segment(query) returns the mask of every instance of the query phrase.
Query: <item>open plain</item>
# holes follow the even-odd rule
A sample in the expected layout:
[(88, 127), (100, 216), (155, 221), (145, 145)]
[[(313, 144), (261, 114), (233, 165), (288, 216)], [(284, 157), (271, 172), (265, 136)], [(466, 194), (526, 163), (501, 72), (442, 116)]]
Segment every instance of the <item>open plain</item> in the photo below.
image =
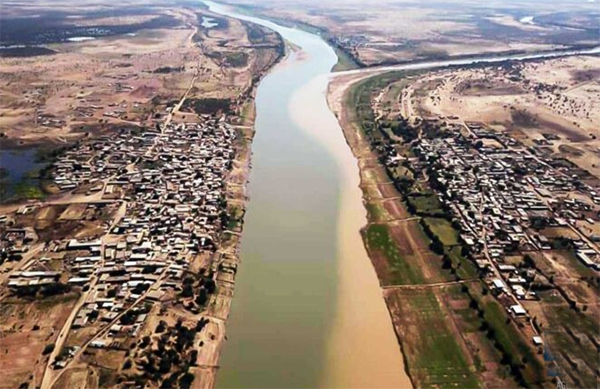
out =
[(422, 60), (430, 60), (487, 54), (492, 55), (510, 52), (531, 52), (563, 49), (569, 47), (587, 45), (598, 45), (598, 8), (596, 3), (571, 0), (560, 4), (565, 7), (558, 10), (553, 2), (541, 1), (475, 1), (453, 0), (430, 2), (419, 2), (407, 0), (345, 0), (328, 2), (289, 0), (269, 0), (256, 3), (250, 0), (229, 0), (228, 3), (245, 6), (252, 12), (287, 23), (296, 23), (301, 27), (321, 31), (329, 42), (341, 52), (337, 69)]

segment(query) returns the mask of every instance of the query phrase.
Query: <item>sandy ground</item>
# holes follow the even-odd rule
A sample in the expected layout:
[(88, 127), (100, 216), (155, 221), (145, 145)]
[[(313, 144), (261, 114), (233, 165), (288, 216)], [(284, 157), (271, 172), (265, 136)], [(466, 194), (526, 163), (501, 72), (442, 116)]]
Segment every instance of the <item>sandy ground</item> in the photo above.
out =
[[(595, 39), (591, 34), (574, 37), (571, 30), (547, 17), (558, 10), (550, 4), (524, 2), (507, 4), (499, 1), (479, 2), (464, 0), (452, 0), (435, 3), (388, 0), (371, 1), (345, 0), (332, 2), (292, 0), (269, 0), (261, 2), (260, 6), (249, 0), (229, 0), (228, 2), (253, 7), (253, 11), (266, 15), (300, 22), (323, 29), (350, 53), (363, 63), (369, 65), (385, 62), (392, 62), (437, 57), (478, 54), (517, 50), (531, 51), (552, 49), (575, 43), (594, 43)], [(571, 1), (563, 5), (569, 27), (594, 23), (593, 14), (597, 9), (590, 3)], [(581, 13), (590, 12), (588, 18), (581, 18)], [(539, 22), (535, 19), (539, 16), (545, 17)]]
[[(177, 28), (141, 30), (134, 34), (113, 36), (83, 41), (47, 45), (58, 53), (54, 55), (19, 58), (0, 58), (0, 130), (4, 147), (51, 142), (60, 144), (81, 138), (87, 132), (97, 135), (115, 126), (131, 123), (151, 124), (163, 116), (168, 105), (184, 93), (197, 69), (200, 73), (188, 97), (195, 99), (204, 98), (235, 99), (250, 87), (254, 76), (260, 74), (274, 61), (276, 54), (272, 47), (277, 44), (276, 37), (271, 33), (264, 31), (264, 41), (254, 45), (247, 36), (247, 27), (235, 19), (222, 28), (206, 29), (198, 25), (198, 15), (189, 8), (159, 8), (152, 17), (163, 15), (175, 18), (180, 24)], [(142, 22), (148, 19), (148, 15), (108, 19), (107, 24)], [(226, 60), (233, 53), (246, 56), (246, 63), (233, 65)], [(97, 23), (96, 19), (86, 20), (81, 23)]]
[(594, 174), (600, 176), (600, 73), (600, 58), (593, 56), (580, 56), (534, 62), (517, 65), (511, 70), (521, 75), (512, 81), (508, 71), (500, 67), (440, 72), (427, 75), (409, 86), (410, 98), (403, 96), (403, 102), (408, 100), (413, 111), (429, 117), (447, 117), (460, 116), (460, 121), (479, 121), (487, 123), (497, 129), (514, 133), (516, 137), (525, 139), (526, 144), (534, 146), (534, 140), (543, 140), (545, 134), (555, 135), (559, 139), (553, 139), (550, 146), (554, 153), (570, 160)]

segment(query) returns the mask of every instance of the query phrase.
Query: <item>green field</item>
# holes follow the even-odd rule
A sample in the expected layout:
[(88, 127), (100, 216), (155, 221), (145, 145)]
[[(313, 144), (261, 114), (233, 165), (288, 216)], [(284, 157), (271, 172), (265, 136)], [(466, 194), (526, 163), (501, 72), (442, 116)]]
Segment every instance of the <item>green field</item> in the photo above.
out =
[(541, 292), (540, 296), (546, 307), (544, 311), (549, 321), (556, 324), (545, 330), (544, 337), (549, 353), (558, 360), (559, 366), (563, 366), (563, 369), (570, 369), (569, 363), (564, 359), (567, 355), (571, 360), (580, 362), (575, 379), (579, 381), (573, 382), (573, 387), (593, 387), (596, 383), (595, 370), (598, 365), (597, 347), (591, 341), (590, 336), (598, 337), (598, 331), (600, 324), (594, 316), (584, 312), (576, 312), (570, 308), (565, 300), (559, 296), (552, 296), (550, 292)]
[(247, 65), (248, 63), (248, 54), (244, 52), (231, 52), (225, 54), (226, 61), (232, 66), (235, 67), (243, 67)]
[(438, 216), (443, 215), (444, 212), (442, 208), (442, 205), (439, 200), (437, 195), (433, 193), (429, 193), (425, 194), (415, 195), (408, 196), (407, 200), (409, 207), (411, 211), (418, 215), (429, 216)]
[(368, 202), (367, 202), (365, 206), (367, 210), (368, 214), (368, 220), (372, 221), (373, 222), (380, 222), (384, 220), (384, 216), (387, 214), (380, 203)]
[(338, 58), (337, 62), (332, 69), (333, 72), (336, 72), (349, 70), (356, 69), (360, 68), (360, 66), (354, 59), (353, 57), (346, 52), (338, 47), (332, 46)]
[(504, 352), (504, 362), (508, 364), (523, 365), (522, 373), (524, 382), (531, 386), (536, 386), (546, 378), (542, 375), (546, 371), (536, 356), (530, 340), (526, 340), (520, 332), (508, 318), (508, 316), (501, 305), (492, 297), (486, 297), (483, 304), (480, 305), (484, 312), (484, 317), (493, 331), (493, 338), (497, 347)]
[(441, 218), (433, 218), (429, 217), (422, 220), (428, 225), (431, 230), (440, 240), (444, 246), (454, 246), (459, 244), (459, 236), (458, 232), (447, 219)]
[(40, 200), (45, 198), (45, 195), (39, 186), (33, 183), (23, 181), (15, 185), (14, 189), (15, 197), (19, 199), (36, 199)]
[(451, 261), (453, 266), (456, 270), (456, 273), (462, 280), (479, 278), (479, 274), (477, 269), (474, 263), (470, 260), (462, 255), (461, 250), (462, 250), (461, 246), (455, 246), (450, 248), (446, 248), (445, 252)]
[(368, 227), (364, 232), (365, 240), (370, 251), (377, 253), (381, 253), (385, 258), (390, 267), (391, 283), (396, 285), (413, 284), (417, 284), (424, 283), (424, 278), (417, 263), (410, 261), (406, 258), (402, 257), (397, 247), (396, 243), (391, 236), (387, 225), (373, 224)]
[(481, 386), (463, 350), (459, 345), (456, 334), (451, 329), (444, 311), (440, 305), (435, 292), (431, 290), (422, 290), (418, 291), (402, 292), (401, 303), (406, 305), (405, 310), (415, 316), (408, 318), (413, 326), (413, 330), (418, 332), (418, 336), (407, 340), (412, 351), (409, 355), (408, 365), (412, 375), (418, 378), (420, 388), (477, 388)]

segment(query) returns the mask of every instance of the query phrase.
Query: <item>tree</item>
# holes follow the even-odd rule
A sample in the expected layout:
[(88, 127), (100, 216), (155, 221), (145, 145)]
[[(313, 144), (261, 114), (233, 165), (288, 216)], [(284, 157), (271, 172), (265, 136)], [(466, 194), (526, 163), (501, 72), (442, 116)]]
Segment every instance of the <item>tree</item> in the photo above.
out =
[(189, 389), (194, 379), (194, 375), (188, 372), (184, 373), (186, 374), (183, 374), (179, 381), (179, 385), (181, 389)]
[(159, 363), (158, 369), (161, 374), (165, 374), (169, 372), (171, 368), (172, 365), (170, 360), (167, 358), (162, 358)]
[(204, 285), (208, 294), (213, 294), (216, 290), (216, 285), (215, 281), (211, 278), (209, 278), (205, 280), (205, 285)]
[(44, 348), (42, 352), (43, 355), (45, 355), (49, 354), (53, 352), (55, 348), (55, 344), (53, 343), (49, 344), (47, 344)]
[(203, 306), (205, 305), (208, 299), (208, 295), (206, 289), (203, 287), (202, 286), (199, 290), (198, 294), (195, 301), (197, 305)]
[(184, 284), (182, 292), (181, 291), (180, 296), (185, 298), (194, 296), (193, 295), (193, 289), (192, 284), (187, 283), (185, 284)]
[(120, 323), (124, 325), (130, 325), (134, 323), (137, 315), (131, 310), (128, 310), (120, 319)]
[(165, 331), (166, 329), (166, 322), (162, 320), (161, 319), (155, 330), (155, 333), (161, 333)]
[(448, 255), (446, 254), (444, 254), (442, 261), (442, 268), (444, 269), (448, 269), (452, 268), (452, 261)]
[(152, 339), (148, 336), (144, 336), (142, 339), (142, 340), (139, 347), (141, 348), (145, 348), (146, 347), (150, 344), (151, 340)]

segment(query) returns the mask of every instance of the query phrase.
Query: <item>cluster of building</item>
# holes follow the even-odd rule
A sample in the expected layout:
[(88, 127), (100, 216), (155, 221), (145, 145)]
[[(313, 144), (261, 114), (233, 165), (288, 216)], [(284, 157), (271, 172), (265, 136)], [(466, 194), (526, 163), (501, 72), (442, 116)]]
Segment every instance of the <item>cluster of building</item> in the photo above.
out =
[[(571, 232), (572, 242), (578, 256), (586, 266), (600, 271), (600, 252), (593, 236), (586, 235), (578, 229), (577, 223), (582, 221), (592, 225), (599, 221), (597, 207), (593, 206), (598, 191), (583, 182), (566, 167), (556, 168), (551, 161), (537, 156), (524, 147), (506, 147), (507, 140), (500, 139), (502, 147), (485, 145), (481, 137), (493, 136), (482, 129), (475, 129), (476, 136), (468, 138), (457, 132), (446, 138), (420, 139), (415, 143), (414, 151), (419, 157), (416, 168), (426, 169), (431, 164), (434, 172), (431, 178), (443, 204), (450, 211), (453, 223), (460, 229), (462, 243), (467, 247), (481, 269), (489, 271), (490, 287), (520, 299), (535, 298), (535, 293), (529, 291), (529, 284), (535, 277), (535, 269), (519, 269), (505, 262), (505, 257), (531, 251), (553, 249), (553, 237), (544, 236), (544, 229), (548, 227), (561, 227)], [(520, 305), (512, 305), (515, 314), (526, 314)], [(578, 197), (587, 197), (588, 201), (569, 197), (575, 192)]]
[[(54, 171), (55, 184), (62, 189), (73, 189), (88, 185), (98, 188), (102, 196), (112, 190), (121, 196), (111, 201), (122, 204), (105, 234), (95, 239), (70, 239), (50, 243), (53, 257), (62, 252), (61, 261), (64, 272), (40, 270), (13, 272), (8, 285), (13, 288), (61, 283), (81, 287), (84, 293), (83, 302), (72, 324), (72, 328), (80, 328), (96, 322), (104, 322), (109, 326), (108, 335), (125, 333), (135, 335), (145, 320), (146, 314), (140, 301), (159, 301), (166, 292), (181, 291), (182, 283), (191, 262), (202, 254), (216, 255), (226, 215), (226, 180), (235, 156), (236, 131), (223, 120), (205, 116), (203, 123), (172, 124), (135, 134), (129, 131), (82, 144), (59, 158)], [(3, 238), (10, 240), (23, 239), (26, 231), (8, 231)]]

